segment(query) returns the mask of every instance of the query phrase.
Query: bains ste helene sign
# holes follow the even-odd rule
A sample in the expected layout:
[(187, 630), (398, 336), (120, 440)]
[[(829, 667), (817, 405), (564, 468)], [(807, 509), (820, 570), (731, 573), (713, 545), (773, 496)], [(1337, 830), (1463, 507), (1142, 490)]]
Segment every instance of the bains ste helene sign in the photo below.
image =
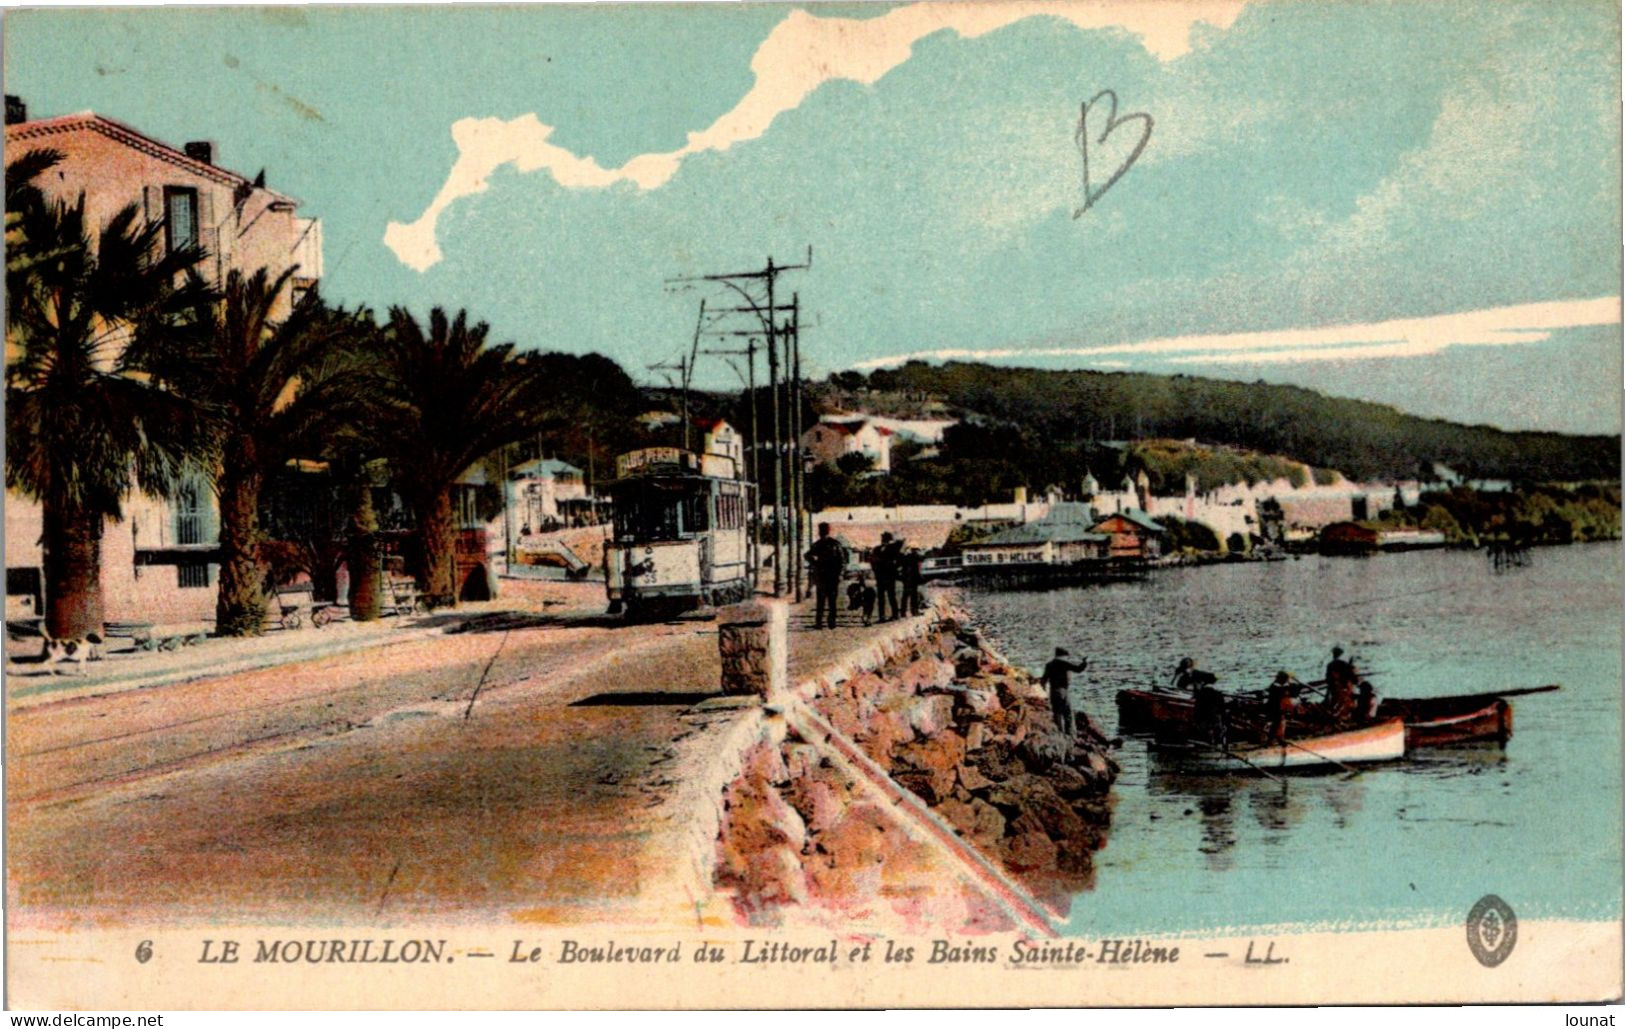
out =
[(1282, 2), (27, 9), (5, 15), (7, 247), (6, 977), (20, 1008), (581, 1007), (1374, 1004), (1593, 1001), (1621, 994), (1619, 65), (1617, 13), (1606, 4)]

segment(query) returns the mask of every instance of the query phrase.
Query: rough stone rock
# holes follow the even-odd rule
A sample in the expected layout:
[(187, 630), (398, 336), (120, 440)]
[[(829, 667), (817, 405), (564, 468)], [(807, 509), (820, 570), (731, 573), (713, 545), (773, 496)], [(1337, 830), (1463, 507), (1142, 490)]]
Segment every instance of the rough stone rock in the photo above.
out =
[(1096, 783), (1101, 784), (1101, 788), (1107, 788), (1115, 777), (1119, 769), (1116, 762), (1101, 750), (1090, 750), (1087, 756), (1087, 765), (1089, 774), (1094, 777)]
[(1075, 839), (1083, 840), (1089, 837), (1088, 827), (1068, 803), (1057, 795), (1046, 781), (1044, 789), (1033, 788), (1026, 802), (1026, 811), (1052, 840), (1062, 841)]
[(901, 670), (897, 678), (898, 684), (908, 692), (918, 693), (946, 689), (954, 679), (955, 667), (935, 656), (926, 656), (914, 660)]
[(987, 741), (987, 729), (985, 723), (978, 721), (968, 723), (965, 729), (965, 737), (968, 750), (979, 750)]
[(974, 675), (981, 670), (982, 662), (981, 652), (975, 649), (966, 647), (959, 647), (949, 656), (955, 671), (956, 678), (963, 679)]
[(718, 843), (717, 865), (719, 880), (738, 886), (742, 897), (755, 897), (766, 887), (757, 877), (762, 873), (761, 856), (775, 850), (783, 850), (799, 856), (807, 842), (806, 827), (799, 814), (773, 789), (753, 780), (741, 778), (728, 789), (728, 816)]
[(958, 780), (957, 767), (965, 758), (963, 739), (952, 733), (944, 733), (932, 739), (908, 743), (898, 747), (893, 752), (892, 776), (929, 803), (936, 803), (950, 794)]
[(1070, 743), (1064, 735), (1052, 729), (1029, 733), (1018, 747), (1018, 753), (1025, 765), (1031, 770), (1037, 772), (1045, 772), (1060, 763), (1065, 761), (1071, 752)]
[(985, 720), (1001, 709), (995, 690), (968, 687), (955, 694), (955, 714), (961, 721)]
[(855, 704), (837, 701), (821, 707), (820, 712), (835, 730), (849, 738), (857, 736), (865, 727)]
[(910, 726), (905, 703), (899, 698), (892, 698), (887, 701), (884, 707), (877, 707), (860, 726), (853, 738), (871, 758), (884, 767), (891, 763), (891, 756), (896, 747), (912, 740), (915, 734)]
[(1001, 849), (1006, 864), (1014, 871), (1021, 872), (1053, 869), (1056, 864), (1058, 852), (1054, 843), (1044, 832), (1028, 831), (1007, 839)]
[(1062, 835), (1079, 829), (1082, 823), (1066, 802), (1061, 798), (1044, 778), (1025, 773), (994, 785), (986, 794), (986, 800), (995, 806), (1013, 822), (1020, 822), (1024, 817), (1036, 820), (1032, 828), (1039, 828), (1051, 835)]
[(790, 801), (802, 817), (810, 834), (815, 837), (835, 824), (845, 812), (849, 794), (837, 784), (822, 776), (815, 775), (802, 780), (794, 780), (791, 785)]
[(956, 773), (960, 784), (967, 792), (974, 792), (987, 789), (994, 785), (993, 780), (989, 779), (972, 763), (966, 762), (957, 766)]
[(1055, 867), (1072, 875), (1089, 875), (1091, 879), (1095, 869), (1094, 851), (1098, 849), (1098, 843), (1091, 840), (1084, 845), (1077, 845), (1076, 840), (1068, 840), (1068, 844), (1056, 844)]
[(914, 698), (907, 707), (909, 725), (917, 737), (923, 739), (930, 738), (944, 732), (952, 723), (954, 697), (946, 694), (931, 694)]
[(1006, 821), (996, 808), (976, 796), (961, 800), (957, 795), (944, 799), (937, 810), (977, 846), (988, 852), (994, 852), (1005, 834)]
[(989, 778), (997, 782), (1002, 782), (1025, 772), (1025, 767), (1014, 754), (1014, 749), (1007, 739), (993, 738), (974, 751), (972, 763)]
[(1021, 708), (1006, 708), (1001, 715), (989, 720), (990, 729), (1003, 737), (1005, 741), (1013, 746), (1019, 745), (1025, 738), (1029, 730), (1028, 722)]
[(787, 771), (787, 776), (790, 781), (806, 778), (816, 772), (822, 760), (816, 747), (805, 743), (788, 743), (783, 746), (784, 763)]
[(787, 783), (790, 777), (781, 748), (775, 745), (761, 744), (751, 750), (747, 755), (744, 765), (744, 777), (776, 786)]
[(840, 691), (853, 700), (861, 702), (872, 702), (874, 698), (890, 690), (890, 685), (872, 672), (865, 672), (854, 676), (843, 683)]
[(1046, 774), (1051, 784), (1059, 795), (1069, 800), (1091, 794), (1096, 788), (1095, 782), (1083, 772), (1069, 765), (1060, 764), (1048, 770)]
[(829, 829), (818, 836), (815, 846), (836, 869), (853, 870), (879, 864), (884, 861), (894, 846), (894, 837), (901, 837), (901, 832), (892, 826), (889, 814), (874, 803), (862, 803), (849, 807), (843, 817)]
[(746, 891), (752, 900), (761, 903), (784, 905), (805, 903), (808, 898), (807, 878), (799, 852), (780, 845), (750, 856), (746, 879)]

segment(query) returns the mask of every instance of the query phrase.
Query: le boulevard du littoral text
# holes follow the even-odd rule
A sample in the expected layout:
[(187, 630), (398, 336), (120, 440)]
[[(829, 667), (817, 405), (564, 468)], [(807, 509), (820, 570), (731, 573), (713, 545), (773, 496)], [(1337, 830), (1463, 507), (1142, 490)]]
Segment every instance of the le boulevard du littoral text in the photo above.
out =
[[(513, 939), (504, 947), (455, 947), (446, 939), (387, 938), (321, 939), (204, 939), (201, 944), (199, 964), (449, 964), (461, 960), (525, 965), (666, 964), (674, 963), (780, 965), (901, 965), (1006, 964), (1011, 966), (1176, 964), (1183, 958), (1180, 944), (1132, 938), (1063, 941), (1019, 939), (1003, 943), (965, 942), (942, 938), (912, 941), (880, 938), (801, 943), (763, 939), (720, 941), (693, 940), (661, 944), (625, 944), (611, 940), (586, 942), (570, 939), (542, 942)], [(1279, 963), (1272, 944), (1259, 948), (1256, 963)], [(1255, 961), (1251, 945), (1246, 960)]]

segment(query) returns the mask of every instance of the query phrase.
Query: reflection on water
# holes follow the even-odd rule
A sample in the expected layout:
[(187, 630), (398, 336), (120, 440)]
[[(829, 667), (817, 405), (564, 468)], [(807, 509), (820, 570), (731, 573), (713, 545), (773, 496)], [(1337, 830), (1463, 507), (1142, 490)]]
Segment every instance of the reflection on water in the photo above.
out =
[(1113, 734), (1116, 690), (1166, 683), (1180, 657), (1195, 656), (1228, 690), (1261, 688), (1279, 668), (1317, 679), (1334, 643), (1346, 648), (1385, 695), (1430, 697), (1561, 682), (1560, 692), (1516, 698), (1516, 733), (1505, 750), (1494, 744), (1417, 751), (1403, 761), (1345, 773), (1283, 776), (1196, 774), (1155, 758), (1137, 737), (1124, 742), (1111, 839), (1097, 859), (1097, 887), (1074, 904), (1073, 930), (1082, 933), (1336, 921), (1458, 923), (1478, 896), (1496, 891), (1524, 917), (1618, 918), (1620, 907), (1620, 546), (1616, 543), (1541, 550), (1538, 560), (1512, 574), (1497, 574), (1478, 553), (1449, 551), (1168, 570), (1138, 582), (1027, 593), (966, 592), (965, 602), (1011, 660), (1037, 669), (1057, 644), (1090, 657), (1090, 671), (1074, 681), (1075, 703)]

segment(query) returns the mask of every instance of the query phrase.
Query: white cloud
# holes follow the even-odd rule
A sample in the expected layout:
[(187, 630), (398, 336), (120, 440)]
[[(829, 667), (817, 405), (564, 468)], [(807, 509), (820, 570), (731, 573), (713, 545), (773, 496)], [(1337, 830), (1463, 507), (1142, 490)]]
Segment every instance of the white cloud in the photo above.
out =
[[(1289, 363), (1309, 361), (1409, 358), (1437, 353), (1449, 347), (1522, 345), (1545, 341), (1557, 329), (1621, 324), (1621, 300), (1618, 296), (1581, 300), (1550, 301), (1383, 322), (1240, 333), (1191, 335), (1105, 345), (1030, 348), (940, 349), (872, 359), (856, 364), (861, 369), (898, 365), (909, 360), (983, 361), (1053, 357), (1097, 358), (1106, 355), (1159, 358), (1172, 364)], [(1122, 360), (1092, 360), (1085, 362), (1098, 367), (1123, 367)]]
[(451, 127), (459, 155), (438, 194), (414, 223), (389, 223), (383, 241), (406, 266), (422, 272), (442, 259), (435, 232), (439, 217), (455, 201), (487, 190), (491, 173), (510, 163), (522, 172), (548, 171), (566, 189), (603, 188), (623, 181), (647, 191), (668, 183), (688, 155), (708, 151), (727, 151), (732, 145), (761, 137), (779, 114), (795, 109), (818, 86), (836, 79), (870, 85), (909, 58), (917, 41), (945, 28), (970, 39), (1030, 17), (1047, 16), (1064, 19), (1083, 29), (1121, 28), (1137, 35), (1150, 53), (1166, 62), (1189, 51), (1191, 30), (1201, 21), (1225, 29), (1235, 20), (1246, 0), (1172, 0), (1160, 3), (1136, 2), (1007, 0), (1001, 3), (922, 2), (901, 7), (879, 17), (861, 19), (822, 17), (796, 9), (775, 27), (752, 58), (755, 83), (737, 104), (707, 128), (689, 134), (686, 145), (676, 151), (636, 155), (619, 168), (607, 169), (548, 141), (555, 128), (531, 113), (512, 120), (467, 117)]

